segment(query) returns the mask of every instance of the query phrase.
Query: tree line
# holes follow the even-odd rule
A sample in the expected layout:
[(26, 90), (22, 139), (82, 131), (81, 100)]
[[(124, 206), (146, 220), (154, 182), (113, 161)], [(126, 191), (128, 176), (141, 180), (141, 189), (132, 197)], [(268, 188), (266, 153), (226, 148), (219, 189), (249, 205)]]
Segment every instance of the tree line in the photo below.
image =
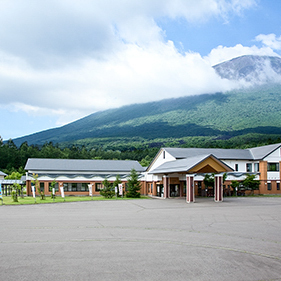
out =
[(103, 150), (102, 148), (94, 149), (88, 149), (75, 145), (69, 146), (71, 147), (60, 148), (58, 144), (54, 144), (51, 142), (47, 143), (42, 146), (36, 145), (30, 145), (26, 142), (22, 143), (19, 147), (16, 146), (12, 139), (8, 140), (5, 144), (0, 137), (0, 170), (7, 174), (10, 174), (14, 172), (18, 172), (24, 175), (24, 168), (28, 158), (44, 158), (67, 159), (99, 159), (130, 160), (138, 160), (143, 166), (147, 166), (153, 158), (157, 152), (159, 148), (127, 150), (122, 151), (118, 150)]
[(25, 141), (18, 147), (11, 139), (4, 143), (0, 136), (0, 170), (8, 174), (15, 172), (19, 172), (24, 175), (24, 168), (28, 158), (44, 158), (67, 159), (96, 159), (134, 160), (139, 161), (142, 166), (148, 166), (161, 147), (185, 147), (218, 148), (241, 148), (243, 149), (258, 146), (266, 145), (281, 142), (280, 135), (271, 135), (250, 134), (246, 135), (229, 138), (219, 137), (200, 137), (174, 138), (147, 140), (134, 138), (130, 140), (125, 138), (117, 139), (92, 140), (96, 142), (87, 144), (82, 142), (64, 145), (56, 143), (48, 142), (43, 145), (29, 145)]

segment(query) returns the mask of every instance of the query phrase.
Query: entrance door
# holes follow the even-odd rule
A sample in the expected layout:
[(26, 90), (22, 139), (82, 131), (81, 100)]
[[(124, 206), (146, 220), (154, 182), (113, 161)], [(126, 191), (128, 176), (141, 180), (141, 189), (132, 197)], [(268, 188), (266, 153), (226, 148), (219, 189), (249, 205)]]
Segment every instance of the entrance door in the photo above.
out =
[(178, 184), (170, 184), (170, 197), (179, 197), (180, 195), (180, 185)]
[(160, 197), (164, 197), (164, 188), (163, 184), (157, 184), (156, 189), (157, 187), (157, 196)]

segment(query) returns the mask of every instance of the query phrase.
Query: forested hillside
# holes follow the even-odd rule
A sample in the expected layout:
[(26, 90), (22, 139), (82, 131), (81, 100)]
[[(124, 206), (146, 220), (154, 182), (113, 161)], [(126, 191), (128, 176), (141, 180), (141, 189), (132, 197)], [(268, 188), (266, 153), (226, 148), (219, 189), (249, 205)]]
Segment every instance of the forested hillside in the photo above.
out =
[(26, 141), (30, 144), (35, 144), (42, 145), (47, 142), (59, 143), (62, 146), (68, 146), (74, 144), (85, 145), (89, 147), (99, 139), (108, 142), (112, 139), (129, 139), (142, 140), (148, 142), (159, 139), (176, 139), (188, 137), (197, 137), (208, 136), (223, 139), (229, 139), (235, 136), (242, 136), (250, 133), (263, 134), (281, 134), (281, 116), (280, 112), (281, 102), (281, 86), (277, 84), (270, 84), (272, 85), (262, 86), (234, 91), (223, 94), (224, 93), (209, 94), (165, 100), (143, 104), (137, 104), (96, 113), (62, 127), (41, 132), (13, 140), (17, 146)]

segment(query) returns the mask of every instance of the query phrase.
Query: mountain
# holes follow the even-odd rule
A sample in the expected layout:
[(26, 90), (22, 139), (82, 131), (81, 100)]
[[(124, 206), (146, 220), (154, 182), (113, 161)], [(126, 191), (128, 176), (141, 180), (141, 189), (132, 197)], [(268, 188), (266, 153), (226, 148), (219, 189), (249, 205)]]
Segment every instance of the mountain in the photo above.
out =
[(255, 84), (281, 82), (281, 58), (278, 57), (262, 56), (245, 55), (245, 56), (238, 57), (228, 61), (219, 64), (214, 66), (214, 68), (221, 77), (226, 79), (233, 80), (244, 80), (247, 82), (251, 82)]
[[(258, 78), (271, 77), (265, 71), (270, 72), (274, 79), (264, 85), (257, 85), (225, 93), (208, 94), (171, 99), (141, 104), (135, 104), (118, 108), (95, 113), (79, 120), (58, 128), (52, 129), (15, 139), (14, 143), (18, 145), (26, 141), (30, 144), (37, 144), (42, 145), (47, 142), (59, 143), (66, 146), (73, 144), (85, 145), (89, 147), (94, 145), (99, 146), (106, 143), (133, 139), (143, 141), (154, 141), (157, 145), (158, 139), (179, 139), (189, 137), (211, 137), (217, 139), (229, 139), (236, 136), (242, 136), (248, 134), (281, 135), (281, 84), (274, 83), (281, 73), (281, 58), (275, 57), (243, 56), (215, 66), (216, 71), (225, 79), (244, 79), (248, 81), (254, 77)], [(264, 72), (259, 74), (259, 70)]]

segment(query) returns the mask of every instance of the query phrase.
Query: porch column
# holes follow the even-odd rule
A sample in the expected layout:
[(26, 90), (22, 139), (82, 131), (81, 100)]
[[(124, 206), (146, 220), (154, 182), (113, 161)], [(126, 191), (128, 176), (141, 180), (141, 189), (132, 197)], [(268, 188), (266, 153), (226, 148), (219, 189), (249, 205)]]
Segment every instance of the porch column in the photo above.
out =
[(186, 175), (186, 202), (188, 203), (195, 202), (194, 189), (194, 175)]
[(214, 190), (215, 191), (214, 198), (215, 202), (222, 202), (223, 200), (223, 187), (222, 189), (223, 176), (221, 175), (215, 175), (215, 179)]
[(164, 195), (164, 198), (168, 198), (169, 196), (169, 179), (167, 175), (164, 175), (163, 178)]
[[(26, 195), (29, 196), (31, 195), (31, 182), (32, 181), (28, 180), (26, 182)], [(7, 186), (6, 188), (6, 197), (7, 195)]]
[(155, 196), (157, 196), (157, 189), (156, 182), (153, 182), (153, 191), (152, 195)]

